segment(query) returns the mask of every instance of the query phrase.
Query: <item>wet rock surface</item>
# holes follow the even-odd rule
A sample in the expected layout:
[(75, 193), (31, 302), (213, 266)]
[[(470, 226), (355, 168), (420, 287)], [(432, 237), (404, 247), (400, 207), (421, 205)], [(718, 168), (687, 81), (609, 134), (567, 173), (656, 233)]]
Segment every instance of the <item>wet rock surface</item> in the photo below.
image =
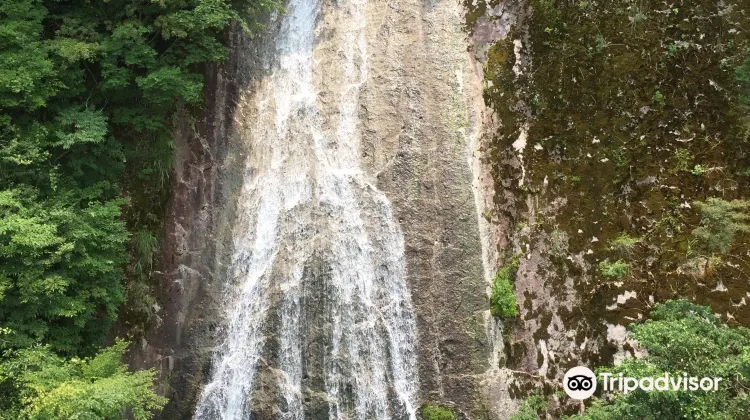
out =
[(400, 2), (398, 8), (375, 13), (370, 30), (370, 82), (365, 86), (362, 99), (365, 142), (363, 157), (381, 189), (388, 195), (404, 232), (407, 264), (407, 274), (418, 319), (419, 373), (422, 401), (453, 402), (458, 411), (480, 418), (486, 415), (487, 400), (481, 383), (488, 368), (492, 346), (487, 335), (485, 316), (488, 310), (481, 237), (477, 222), (477, 209), (472, 186), (475, 176), (469, 164), (477, 137), (481, 136), (483, 104), (474, 102), (481, 80), (467, 52), (467, 39), (457, 18), (462, 13), (457, 4), (446, 2), (429, 5), (419, 2)]
[[(157, 389), (171, 400), (159, 416), (165, 419), (190, 418), (201, 387), (210, 371), (210, 360), (215, 344), (215, 335), (221, 321), (216, 315), (220, 313), (226, 262), (231, 251), (230, 227), (234, 218), (235, 192), (242, 178), (242, 167), (236, 164), (246, 151), (233, 134), (234, 114), (241, 87), (247, 85), (247, 65), (233, 56), (223, 65), (206, 69), (206, 105), (196, 120), (186, 117), (178, 124), (175, 136), (174, 187), (167, 218), (163, 248), (164, 276), (156, 294), (160, 307), (158, 325), (150, 330), (128, 359), (133, 368), (155, 367), (160, 371)], [(229, 46), (246, 42), (235, 31), (228, 39)]]
[[(486, 115), (481, 98), (481, 73), (467, 49), (468, 41), (462, 26), (462, 7), (450, 2), (428, 4), (413, 2), (369, 2), (366, 9), (368, 70), (356, 111), (361, 127), (361, 161), (370, 182), (387, 195), (404, 238), (406, 276), (417, 321), (418, 404), (434, 401), (447, 404), (467, 418), (486, 418), (506, 396), (503, 376), (489, 376), (495, 345), (487, 301), (488, 275), (496, 261), (495, 250), (489, 250), (488, 224), (480, 229), (477, 202), (487, 202), (486, 168), (480, 168), (479, 156)], [(237, 108), (238, 101), (263, 84), (264, 75), (273, 69), (258, 67), (278, 26), (272, 26), (269, 36), (251, 41), (236, 35), (231, 62), (215, 72), (218, 81), (211, 86), (215, 93), (196, 127), (185, 126), (178, 137), (177, 181), (168, 230), (169, 245), (165, 259), (172, 268), (163, 288), (164, 323), (150, 334), (143, 348), (147, 365), (160, 357), (171, 365), (162, 372), (171, 401), (161, 418), (190, 418), (203, 386), (210, 378), (214, 348), (221, 339), (226, 288), (228, 284), (233, 232), (236, 228), (240, 185), (246, 175), (244, 163), (253, 153), (240, 134), (251, 115)], [(330, 412), (323, 379), (325, 353), (330, 345), (330, 308), (327, 302), (330, 268), (324, 259), (314, 258), (305, 263), (301, 300), (303, 380), (301, 392), (307, 418), (328, 418)], [(276, 418), (288, 408), (277, 396), (279, 379), (277, 331), (281, 320), (272, 316), (263, 328), (268, 339), (250, 409), (257, 418)], [(334, 3), (324, 3), (316, 54), (324, 61), (337, 54), (334, 32), (325, 31)], [(318, 97), (320, 109), (328, 110), (332, 123), (338, 118), (336, 105), (328, 95)], [(338, 83), (331, 74), (321, 74), (321, 85)], [(488, 379), (498, 392), (487, 394)], [(477, 180), (485, 170), (483, 185)]]

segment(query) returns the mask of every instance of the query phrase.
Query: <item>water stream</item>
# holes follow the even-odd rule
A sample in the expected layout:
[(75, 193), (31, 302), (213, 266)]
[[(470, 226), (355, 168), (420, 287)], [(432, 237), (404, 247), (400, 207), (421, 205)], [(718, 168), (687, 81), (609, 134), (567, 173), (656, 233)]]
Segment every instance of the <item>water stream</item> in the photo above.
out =
[[(196, 419), (248, 419), (256, 411), (258, 388), (272, 379), (274, 418), (302, 419), (306, 417), (306, 381), (306, 363), (312, 351), (321, 352), (323, 390), (328, 419), (360, 419), (415, 418), (417, 392), (416, 353), (416, 327), (405, 273), (404, 239), (389, 202), (360, 167), (360, 123), (358, 115), (360, 90), (368, 79), (365, 7), (367, 0), (342, 0), (332, 6), (337, 14), (335, 57), (328, 60), (314, 60), (318, 32), (315, 27), (322, 9), (317, 0), (291, 0), (275, 40), (275, 53), (268, 56), (266, 66), (272, 70), (249, 100), (253, 102), (247, 134), (250, 149), (235, 236), (230, 286), (225, 299), (226, 321), (213, 361), (211, 376), (200, 397), (195, 414)], [(325, 346), (313, 349), (305, 344), (309, 319), (304, 290), (313, 287), (325, 290)], [(311, 261), (324, 261), (326, 276), (310, 276)], [(334, 103), (324, 111), (321, 96)]]

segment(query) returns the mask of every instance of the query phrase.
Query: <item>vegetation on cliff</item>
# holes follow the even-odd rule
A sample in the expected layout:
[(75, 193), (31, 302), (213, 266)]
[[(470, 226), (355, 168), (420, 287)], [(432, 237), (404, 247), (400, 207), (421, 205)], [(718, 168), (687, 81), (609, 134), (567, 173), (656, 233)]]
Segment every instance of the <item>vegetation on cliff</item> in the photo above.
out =
[[(629, 328), (634, 344), (643, 356), (639, 358), (628, 358), (615, 367), (600, 367), (596, 373), (610, 373), (616, 378), (621, 374), (625, 377), (642, 378), (647, 377), (658, 378), (667, 373), (673, 377), (719, 377), (718, 389), (710, 391), (669, 390), (665, 391), (644, 391), (639, 388), (627, 394), (604, 392), (600, 381), (593, 401), (587, 401), (584, 413), (566, 417), (560, 406), (552, 403), (552, 396), (534, 393), (527, 398), (514, 416), (513, 420), (533, 420), (550, 416), (572, 420), (659, 419), (697, 419), (730, 420), (750, 417), (750, 394), (746, 391), (750, 385), (750, 329), (743, 327), (731, 327), (722, 322), (708, 307), (695, 305), (686, 300), (672, 300), (656, 305), (650, 314), (650, 319), (644, 322), (631, 324)], [(568, 398), (560, 391), (557, 398)]]
[(493, 316), (501, 318), (511, 318), (518, 315), (518, 306), (513, 285), (518, 269), (518, 259), (515, 257), (511, 263), (501, 268), (496, 275), (493, 281), (490, 299), (490, 309)]
[[(149, 323), (154, 302), (149, 291), (167, 197), (172, 155), (171, 128), (180, 110), (201, 104), (204, 66), (227, 58), (223, 37), (232, 21), (247, 27), (251, 14), (272, 4), (261, 1), (197, 0), (113, 0), (104, 2), (35, 0), (9, 0), (0, 3), (0, 326), (0, 385), (5, 390), (0, 397), (0, 411), (5, 417), (54, 418), (56, 414), (68, 418), (63, 394), (117, 385), (122, 393), (135, 392), (129, 397), (103, 392), (112, 405), (85, 418), (111, 418), (126, 407), (133, 413), (149, 411), (163, 403), (140, 387), (153, 376), (148, 372), (129, 376), (113, 365), (107, 376), (87, 377), (87, 362), (57, 359), (92, 356), (104, 343), (119, 314), (129, 314), (118, 321), (136, 330)], [(89, 362), (95, 364), (125, 348), (119, 344)], [(54, 376), (55, 383), (43, 378), (48, 374)], [(136, 394), (145, 402), (136, 404)]]
[[(562, 233), (568, 240), (562, 257), (583, 253), (584, 261), (595, 268), (603, 263), (597, 281), (576, 283), (580, 295), (592, 297), (590, 304), (614, 323), (635, 314), (631, 311), (609, 313), (603, 309), (604, 301), (619, 294), (624, 287), (636, 288), (661, 300), (680, 295), (719, 305), (723, 312), (748, 315), (748, 307), (729, 309), (726, 296), (709, 301), (708, 291), (715, 287), (719, 279), (743, 279), (748, 267), (746, 239), (747, 199), (750, 178), (748, 96), (750, 85), (750, 41), (745, 29), (750, 19), (750, 12), (743, 2), (676, 2), (667, 8), (660, 1), (564, 2), (533, 0), (528, 3), (528, 15), (512, 27), (508, 37), (492, 44), (487, 52), (485, 101), (493, 108), (502, 124), (491, 144), (497, 190), (513, 193), (497, 195), (498, 214), (529, 226), (531, 242)], [(679, 268), (698, 253), (709, 255), (724, 254), (726, 263), (715, 266), (714, 275), (702, 280), (699, 288), (692, 273)], [(523, 131), (526, 135), (523, 169), (505, 163), (516, 158), (512, 145)], [(549, 276), (580, 270), (570, 259), (559, 258)], [(625, 273), (618, 261), (629, 265), (626, 285), (614, 287), (607, 277), (619, 277)], [(526, 208), (525, 203), (558, 203), (554, 211), (542, 207)], [(479, 11), (489, 7), (482, 2), (468, 16), (470, 26)], [(745, 294), (739, 281), (730, 293), (734, 297)], [(515, 51), (514, 40), (523, 39), (521, 51)], [(537, 217), (533, 224), (524, 219), (532, 211)], [(539, 196), (541, 200), (512, 199), (529, 196)]]
[(644, 358), (628, 359), (616, 367), (603, 369), (617, 376), (621, 373), (625, 376), (638, 378), (663, 376), (665, 372), (675, 375), (685, 374), (696, 377), (722, 377), (717, 391), (675, 391), (649, 392), (638, 389), (630, 394), (619, 394), (595, 401), (583, 415), (570, 417), (577, 420), (632, 419), (733, 419), (750, 418), (750, 395), (746, 392), (750, 384), (750, 329), (742, 327), (731, 328), (721, 322), (709, 307), (695, 305), (685, 300), (674, 300), (657, 305), (651, 313), (651, 320), (630, 326), (631, 335), (648, 352)]
[[(486, 29), (495, 23), (510, 22), (509, 32), (476, 53), (485, 58), (485, 103), (493, 108), (500, 125), (490, 145), (496, 192), (495, 214), (527, 228), (509, 238), (514, 249), (535, 250), (543, 254), (528, 265), (536, 267), (534, 288), (517, 282), (520, 313), (516, 329), (535, 328), (510, 334), (506, 344), (508, 367), (533, 372), (544, 363), (547, 379), (558, 377), (573, 363), (606, 366), (614, 361), (615, 348), (610, 343), (610, 326), (629, 324), (648, 317), (653, 304), (682, 297), (709, 307), (731, 326), (750, 326), (748, 236), (750, 169), (749, 107), (750, 77), (750, 8), (746, 1), (568, 1), (530, 0), (503, 2), (467, 2), (469, 29), (482, 19), (483, 31), (476, 39), (506, 32)], [(511, 393), (524, 398), (540, 385), (521, 377)], [(557, 349), (553, 331), (559, 329), (576, 332)], [(562, 412), (576, 412), (579, 406), (558, 398)], [(544, 397), (553, 397), (554, 388), (544, 381)], [(526, 145), (520, 158), (514, 143)], [(671, 337), (666, 327), (655, 332)], [(564, 356), (556, 361), (548, 356), (553, 353)], [(544, 339), (547, 350), (536, 347)]]
[(750, 231), (750, 201), (739, 200), (727, 201), (717, 198), (710, 198), (705, 202), (698, 202), (694, 203), (701, 215), (700, 225), (692, 231), (696, 241), (696, 247), (707, 255), (726, 254), (731, 249), (736, 233)]
[(443, 406), (439, 404), (434, 403), (430, 403), (422, 407), (420, 413), (422, 420), (455, 420), (457, 417), (455, 413), (451, 408)]

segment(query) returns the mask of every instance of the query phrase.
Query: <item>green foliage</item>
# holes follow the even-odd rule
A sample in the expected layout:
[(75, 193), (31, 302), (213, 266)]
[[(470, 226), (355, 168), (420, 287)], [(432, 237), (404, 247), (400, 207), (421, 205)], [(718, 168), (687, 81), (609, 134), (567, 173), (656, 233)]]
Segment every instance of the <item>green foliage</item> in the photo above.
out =
[(675, 158), (677, 162), (676, 169), (680, 171), (692, 171), (691, 166), (694, 159), (693, 155), (689, 149), (679, 149), (675, 151)]
[[(106, 2), (66, 2), (35, 0), (11, 0), (0, 5), (0, 186), (0, 322), (14, 331), (6, 346), (21, 347), (47, 342), (56, 351), (74, 353), (99, 344), (123, 300), (122, 278), (128, 253), (128, 235), (120, 213), (126, 210), (129, 228), (135, 232), (135, 271), (140, 275), (151, 266), (157, 244), (154, 237), (143, 232), (158, 230), (158, 207), (171, 161), (171, 118), (181, 106), (200, 104), (203, 82), (199, 65), (223, 60), (228, 52), (221, 40), (231, 20), (241, 20), (239, 11), (264, 5), (250, 1), (190, 0), (174, 2), (143, 0), (114, 0)], [(131, 209), (121, 195), (133, 197)]]
[(135, 419), (142, 420), (153, 418), (152, 412), (165, 406), (166, 399), (155, 394), (152, 385), (156, 372), (152, 370), (133, 372), (127, 372), (127, 366), (120, 362), (127, 347), (127, 342), (119, 341), (113, 346), (102, 350), (93, 358), (65, 360), (57, 356), (46, 347), (35, 347), (13, 352), (11, 357), (0, 366), (0, 381), (5, 383), (6, 388), (17, 395), (16, 404), (0, 408), (0, 418), (10, 418), (42, 420), (49, 419), (103, 419), (124, 418), (126, 411)]
[(621, 254), (626, 254), (631, 252), (640, 239), (635, 237), (631, 237), (627, 232), (623, 232), (610, 242), (610, 249), (617, 252)]
[(447, 407), (432, 403), (431, 403), (424, 406), (421, 411), (421, 416), (423, 420), (455, 420), (457, 417), (453, 410)]
[[(93, 354), (102, 343), (116, 319), (127, 325), (121, 314), (144, 322), (155, 306), (149, 283), (157, 252), (174, 146), (170, 134), (179, 111), (201, 104), (204, 67), (225, 60), (228, 51), (222, 43), (232, 22), (249, 29), (249, 17), (276, 4), (263, 0), (120, 0), (98, 1), (10, 0), (0, 2), (0, 326), (0, 364), (4, 365), (5, 387), (11, 380), (23, 388), (24, 415), (31, 418), (117, 418), (126, 406), (137, 419), (159, 405), (143, 391), (153, 375), (116, 373), (99, 379), (86, 377), (86, 362), (64, 362), (55, 355), (84, 357)], [(31, 348), (41, 364), (31, 370), (58, 375), (58, 383), (23, 369), (7, 370), (12, 357), (31, 356)], [(0, 407), (18, 406), (12, 392), (0, 392)]]
[(154, 257), (159, 245), (158, 240), (155, 235), (147, 231), (139, 230), (134, 236), (135, 260), (135, 265), (136, 269), (139, 273), (143, 273), (146, 268), (150, 268), (153, 263)]
[(662, 376), (666, 372), (678, 376), (685, 372), (690, 376), (707, 377), (722, 377), (718, 391), (705, 392), (673, 391), (648, 392), (639, 390), (626, 395), (618, 394), (609, 401), (598, 400), (581, 416), (572, 417), (579, 420), (588, 419), (594, 420), (634, 418), (643, 419), (707, 419), (724, 420), (750, 418), (750, 398), (746, 391), (750, 385), (750, 330), (743, 328), (731, 328), (721, 323), (708, 307), (698, 306), (684, 300), (676, 300), (657, 305), (652, 312), (652, 319), (641, 324), (635, 324), (630, 327), (632, 335), (649, 353), (643, 359), (629, 359), (611, 370), (616, 375), (620, 373), (638, 378), (646, 376)]
[(130, 333), (136, 336), (145, 333), (145, 330), (157, 320), (157, 302), (153, 294), (152, 287), (149, 281), (150, 274), (159, 249), (159, 240), (154, 234), (145, 230), (139, 230), (132, 237), (131, 245), (132, 263), (130, 267), (131, 280), (126, 284), (125, 297), (125, 302), (121, 310), (120, 318), (127, 320), (130, 327)]
[(513, 286), (518, 267), (518, 260), (515, 258), (510, 264), (503, 267), (497, 273), (493, 282), (490, 303), (491, 314), (496, 317), (503, 318), (512, 318), (519, 314), (517, 301)]
[(693, 175), (700, 176), (704, 175), (708, 170), (705, 166), (700, 164), (696, 164), (693, 168), (691, 172)]
[(531, 395), (526, 399), (523, 402), (519, 407), (517, 412), (510, 417), (511, 420), (536, 420), (541, 418), (545, 418), (545, 414), (548, 408), (549, 404), (548, 400), (541, 394), (536, 393)]
[(654, 93), (652, 100), (658, 107), (664, 107), (666, 104), (665, 98), (662, 92), (658, 90), (657, 89)]
[(750, 201), (737, 200), (727, 201), (717, 198), (710, 198), (704, 202), (695, 202), (694, 206), (700, 211), (701, 217), (700, 226), (692, 232), (698, 244), (698, 248), (707, 254), (725, 254), (729, 251), (735, 236), (739, 232), (750, 232), (750, 215), (748, 211), (750, 207)]
[(609, 260), (601, 261), (598, 267), (599, 271), (603, 276), (612, 278), (619, 279), (623, 278), (628, 273), (629, 269), (629, 265), (625, 262), (621, 260), (618, 260), (614, 262), (610, 262)]
[(99, 344), (115, 316), (118, 305), (122, 302), (122, 283), (123, 265), (127, 260), (125, 249), (127, 234), (123, 223), (118, 220), (121, 202), (117, 200), (103, 202), (91, 201), (80, 191), (62, 191), (49, 197), (42, 197), (39, 192), (29, 187), (0, 191), (0, 317), (3, 325), (13, 331), (1, 347), (27, 347), (39, 342), (49, 343), (54, 350), (69, 352)]
[(145, 230), (139, 230), (132, 236), (131, 247), (132, 260), (131, 271), (132, 277), (126, 286), (125, 295), (125, 302), (120, 318), (128, 320), (131, 334), (137, 335), (145, 333), (145, 329), (151, 325), (157, 318), (157, 303), (152, 291), (152, 287), (149, 282), (149, 277), (159, 249), (159, 241), (155, 235)]

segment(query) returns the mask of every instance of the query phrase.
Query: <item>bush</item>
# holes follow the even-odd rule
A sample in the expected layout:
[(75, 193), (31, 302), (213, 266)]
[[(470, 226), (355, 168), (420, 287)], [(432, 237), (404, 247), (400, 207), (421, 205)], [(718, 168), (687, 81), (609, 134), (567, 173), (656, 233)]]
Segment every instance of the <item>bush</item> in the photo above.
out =
[(625, 261), (619, 260), (612, 262), (606, 260), (599, 263), (599, 271), (603, 276), (617, 279), (621, 279), (623, 277), (627, 274), (629, 270), (629, 266)]
[(742, 231), (749, 232), (750, 228), (748, 209), (750, 208), (750, 201), (737, 200), (727, 201), (716, 198), (710, 198), (704, 202), (695, 202), (694, 206), (701, 212), (701, 225), (692, 232), (698, 243), (698, 248), (706, 254), (724, 254), (728, 252), (734, 239), (736, 233)]
[(153, 418), (153, 411), (161, 409), (167, 402), (166, 398), (156, 395), (152, 386), (156, 372), (152, 370), (129, 372), (121, 360), (127, 348), (127, 342), (119, 341), (113, 346), (102, 350), (93, 358), (64, 360), (50, 351), (49, 347), (38, 347), (11, 352), (12, 357), (0, 365), (0, 381), (4, 392), (14, 394), (15, 405), (0, 407), (0, 418), (57, 419), (104, 419), (125, 418), (125, 412), (130, 413), (128, 419), (145, 420)]
[(519, 407), (518, 411), (509, 418), (512, 420), (535, 420), (542, 418), (548, 407), (549, 403), (543, 395), (537, 393), (528, 397)]
[(594, 400), (583, 415), (570, 418), (578, 420), (619, 419), (705, 419), (727, 420), (750, 418), (747, 390), (750, 386), (750, 330), (742, 327), (730, 328), (713, 315), (709, 307), (695, 305), (685, 300), (674, 300), (657, 305), (651, 313), (652, 320), (630, 326), (631, 336), (647, 350), (647, 356), (639, 359), (629, 358), (618, 366), (607, 370), (614, 375), (622, 374), (631, 377), (662, 376), (666, 371), (675, 376), (685, 373), (689, 376), (725, 378), (719, 384), (718, 390), (709, 392), (695, 392), (682, 390), (663, 392), (649, 392), (640, 390), (627, 394), (618, 393), (605, 400)]
[(428, 404), (423, 407), (421, 411), (421, 415), (423, 420), (455, 420), (457, 417), (453, 410), (447, 407), (442, 406), (437, 404)]
[(514, 259), (512, 263), (501, 268), (498, 272), (493, 282), (490, 303), (491, 314), (496, 317), (503, 318), (511, 318), (519, 315), (518, 307), (513, 285), (518, 267), (518, 260)]

